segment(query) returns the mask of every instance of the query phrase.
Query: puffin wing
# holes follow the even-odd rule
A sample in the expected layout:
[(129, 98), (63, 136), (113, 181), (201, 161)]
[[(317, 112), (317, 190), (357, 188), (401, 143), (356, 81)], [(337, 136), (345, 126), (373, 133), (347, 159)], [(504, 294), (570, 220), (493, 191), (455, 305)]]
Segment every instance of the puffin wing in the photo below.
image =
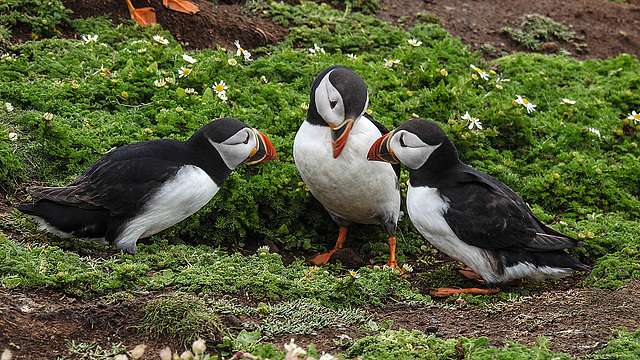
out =
[[(389, 133), (389, 131), (384, 125), (377, 121), (370, 115), (365, 112), (363, 116), (367, 119), (373, 123), (380, 132), (380, 136), (382, 136), (388, 133)], [(392, 168), (393, 168), (397, 178), (399, 179), (400, 177), (401, 166), (400, 163), (396, 163), (398, 164), (392, 164)]]
[(177, 173), (184, 164), (174, 161), (151, 156), (144, 152), (140, 153), (117, 150), (112, 153), (107, 154), (94, 163), (70, 184), (64, 187), (38, 187), (30, 188), (29, 192), (37, 196), (60, 204), (89, 209), (103, 208), (110, 210), (110, 215), (115, 216), (139, 209), (152, 194), (154, 190)]
[(450, 199), (448, 212), (444, 215), (447, 222), (459, 238), (466, 243), (485, 249), (496, 250), (527, 251), (551, 251), (580, 246), (578, 241), (541, 224), (522, 199), (511, 189), (493, 177), (466, 166), (455, 186), (443, 194)]

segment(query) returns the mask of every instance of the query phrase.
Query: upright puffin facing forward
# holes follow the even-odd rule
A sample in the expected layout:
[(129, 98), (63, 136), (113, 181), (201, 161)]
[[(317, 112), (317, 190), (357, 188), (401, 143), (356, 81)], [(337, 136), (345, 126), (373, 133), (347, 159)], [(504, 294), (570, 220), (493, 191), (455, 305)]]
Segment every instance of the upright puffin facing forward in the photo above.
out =
[(389, 236), (390, 258), (387, 265), (397, 267), (395, 256), (396, 226), (400, 213), (400, 196), (397, 171), (389, 164), (367, 162), (367, 151), (373, 142), (388, 130), (365, 113), (369, 101), (366, 84), (363, 79), (351, 69), (343, 66), (331, 66), (322, 71), (315, 79), (311, 87), (308, 115), (296, 134), (293, 149), (294, 160), (303, 180), (316, 199), (323, 205), (340, 228), (339, 236), (334, 249), (328, 253), (318, 255), (310, 259), (316, 265), (325, 264), (336, 250), (342, 247), (346, 237), (348, 226), (353, 223), (370, 224), (381, 224)]
[[(513, 279), (526, 278), (540, 279), (561, 277), (570, 274), (573, 270), (588, 271), (587, 267), (563, 250), (583, 245), (578, 241), (542, 224), (515, 192), (497, 179), (463, 164), (459, 159), (457, 150), (443, 129), (432, 121), (421, 119), (410, 119), (394, 130), (379, 139), (372, 145), (368, 155), (368, 159), (405, 164), (409, 169), (409, 183), (407, 197), (407, 209), (411, 220), (420, 233), (437, 248), (468, 266), (490, 285), (499, 285)], [(448, 294), (451, 290), (441, 289), (442, 293)]]
[(235, 167), (243, 163), (253, 164), (277, 158), (275, 149), (267, 137), (239, 120), (228, 118), (211, 121), (198, 130), (186, 141), (163, 139), (140, 142), (122, 146), (103, 156), (90, 166), (76, 180), (64, 187), (34, 187), (27, 190), (41, 199), (33, 203), (26, 203), (16, 206), (19, 210), (36, 218), (43, 229), (65, 238), (74, 237), (114, 244), (120, 250), (135, 253), (137, 240), (159, 232), (187, 218), (209, 202)]

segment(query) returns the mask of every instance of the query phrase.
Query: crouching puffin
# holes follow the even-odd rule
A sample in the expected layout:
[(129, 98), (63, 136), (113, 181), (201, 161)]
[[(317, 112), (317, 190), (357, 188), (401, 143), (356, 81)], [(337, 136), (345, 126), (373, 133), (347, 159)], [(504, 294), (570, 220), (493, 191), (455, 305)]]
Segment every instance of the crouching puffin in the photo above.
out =
[[(497, 286), (514, 279), (527, 278), (539, 279), (564, 277), (575, 271), (588, 271), (587, 267), (563, 250), (584, 245), (584, 244), (541, 223), (524, 202), (513, 190), (498, 180), (466, 165), (459, 160), (457, 149), (442, 128), (434, 122), (422, 119), (410, 119), (394, 130), (375, 141), (368, 152), (368, 159), (396, 163), (401, 162), (409, 168), (409, 183), (407, 197), (407, 208), (411, 221), (421, 234), (438, 249), (474, 270), (467, 276), (474, 277), (473, 272), (491, 286)], [(447, 296), (456, 292), (493, 293), (498, 289), (457, 289), (439, 288), (431, 293), (436, 296)]]
[(322, 204), (339, 227), (339, 236), (333, 251), (312, 257), (310, 261), (317, 265), (324, 265), (336, 250), (342, 248), (347, 232), (348, 226), (354, 223), (369, 224), (381, 224), (389, 236), (390, 258), (387, 265), (398, 268), (395, 257), (396, 227), (400, 212), (400, 195), (398, 181), (399, 168), (385, 163), (373, 163), (367, 161), (367, 152), (371, 144), (382, 135), (388, 132), (386, 128), (365, 113), (369, 99), (365, 82), (356, 72), (344, 66), (332, 66), (325, 69), (317, 75), (311, 86), (309, 110), (295, 137), (293, 148), (293, 154), (296, 166), (302, 178), (315, 198)]
[(237, 119), (223, 118), (208, 123), (198, 130), (186, 141), (167, 139), (152, 140), (124, 145), (102, 156), (69, 185), (62, 187), (32, 187), (27, 190), (40, 199), (33, 203), (26, 203), (16, 206), (18, 210), (33, 216), (40, 224), (42, 229), (64, 238), (74, 237), (115, 245), (117, 249), (135, 254), (137, 240), (157, 233), (187, 218), (209, 202), (219, 189), (232, 170), (242, 163), (253, 164), (277, 158), (276, 151), (266, 136)]

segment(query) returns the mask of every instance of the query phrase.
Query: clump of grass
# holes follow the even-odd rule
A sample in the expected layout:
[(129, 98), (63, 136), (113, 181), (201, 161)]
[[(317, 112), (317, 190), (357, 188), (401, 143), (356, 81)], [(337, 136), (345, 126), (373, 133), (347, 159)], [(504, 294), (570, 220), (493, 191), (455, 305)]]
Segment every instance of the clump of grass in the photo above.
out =
[(517, 42), (524, 47), (536, 51), (541, 50), (543, 43), (555, 39), (566, 42), (571, 42), (577, 39), (575, 33), (570, 28), (556, 22), (552, 19), (538, 14), (525, 14), (519, 20), (520, 29), (516, 29), (509, 27), (505, 27), (501, 29), (502, 32), (511, 36), (513, 40)]
[(273, 305), (262, 306), (259, 311), (266, 313), (261, 323), (253, 325), (254, 329), (260, 332), (264, 337), (271, 338), (283, 334), (313, 334), (317, 331), (329, 327), (340, 329), (356, 324), (360, 324), (365, 322), (369, 316), (365, 310), (354, 308), (333, 309), (325, 306), (319, 301), (315, 299), (305, 299), (304, 298)]
[(610, 359), (627, 360), (631, 360), (640, 358), (640, 330), (631, 333), (626, 327), (622, 327), (619, 329), (614, 329), (613, 334), (605, 348), (598, 350), (594, 355), (587, 355), (582, 358), (585, 360), (606, 360)]
[(220, 342), (223, 336), (224, 328), (217, 314), (216, 314), (207, 307), (206, 303), (196, 296), (183, 292), (175, 292), (164, 294), (148, 302), (144, 309), (144, 323), (139, 327), (145, 332), (159, 335), (163, 335), (175, 338), (181, 341), (185, 346), (199, 339), (210, 340), (213, 342)]

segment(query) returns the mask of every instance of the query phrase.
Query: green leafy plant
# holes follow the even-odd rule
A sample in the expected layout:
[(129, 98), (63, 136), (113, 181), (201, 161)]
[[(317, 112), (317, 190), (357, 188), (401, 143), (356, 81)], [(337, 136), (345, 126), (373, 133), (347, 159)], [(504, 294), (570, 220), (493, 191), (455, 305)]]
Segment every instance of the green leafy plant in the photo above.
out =
[(556, 22), (550, 18), (537, 14), (525, 14), (519, 19), (520, 29), (514, 29), (510, 27), (504, 27), (500, 31), (511, 36), (513, 40), (519, 43), (526, 48), (537, 51), (541, 50), (544, 42), (556, 39), (565, 42), (572, 42), (577, 39), (575, 33), (563, 25)]

